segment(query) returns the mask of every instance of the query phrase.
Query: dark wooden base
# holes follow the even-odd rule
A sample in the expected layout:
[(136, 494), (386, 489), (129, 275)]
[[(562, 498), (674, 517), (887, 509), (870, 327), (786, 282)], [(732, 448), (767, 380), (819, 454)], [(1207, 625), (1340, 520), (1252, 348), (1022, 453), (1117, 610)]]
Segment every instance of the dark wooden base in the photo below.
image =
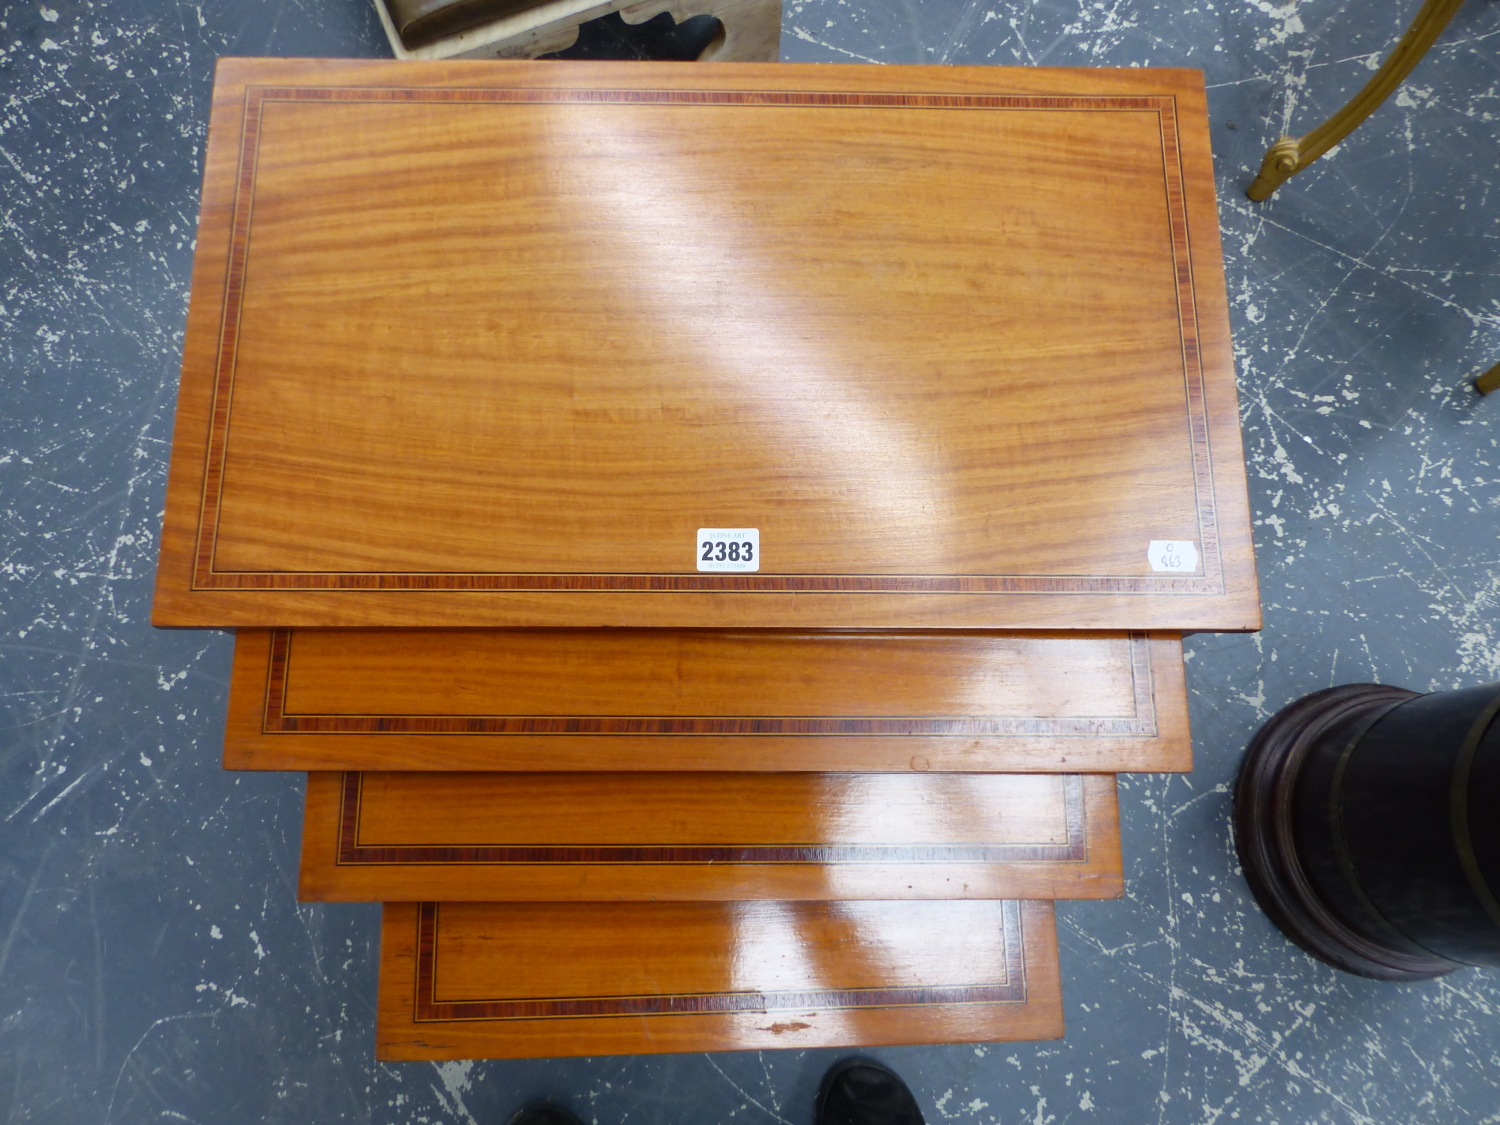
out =
[(1379, 924), (1365, 926), (1334, 911), (1309, 878), (1292, 825), (1298, 774), (1311, 753), (1326, 739), (1355, 739), (1392, 706), (1414, 696), (1412, 692), (1384, 685), (1360, 684), (1335, 687), (1308, 695), (1278, 712), (1257, 734), (1247, 750), (1236, 784), (1234, 818), (1236, 844), (1242, 867), (1260, 906), (1286, 935), (1308, 953), (1344, 971), (1381, 980), (1410, 981), (1432, 978), (1465, 966), (1438, 956), (1421, 956), (1379, 940)]

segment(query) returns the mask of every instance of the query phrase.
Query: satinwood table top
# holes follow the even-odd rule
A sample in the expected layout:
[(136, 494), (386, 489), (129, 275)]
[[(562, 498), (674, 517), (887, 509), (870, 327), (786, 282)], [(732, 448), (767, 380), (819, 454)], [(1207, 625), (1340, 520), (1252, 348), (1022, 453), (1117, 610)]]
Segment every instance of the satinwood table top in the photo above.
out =
[(1198, 71), (845, 66), (227, 59), (217, 74), (154, 621), (177, 626), (639, 626), (1245, 630), (1260, 625), (1202, 81)]

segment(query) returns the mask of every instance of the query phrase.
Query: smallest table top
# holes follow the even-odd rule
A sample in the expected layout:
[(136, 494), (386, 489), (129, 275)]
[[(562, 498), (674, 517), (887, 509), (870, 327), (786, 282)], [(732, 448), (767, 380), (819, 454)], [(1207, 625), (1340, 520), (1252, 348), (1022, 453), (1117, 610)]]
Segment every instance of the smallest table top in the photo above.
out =
[(889, 628), (1256, 629), (1259, 618), (1201, 74), (1188, 71), (831, 66), (224, 60), (218, 69), (154, 621), (167, 626), (767, 626)]
[(611, 903), (386, 903), (381, 937), (377, 1057), (384, 1060), (471, 1059), (1032, 1040), (1061, 1037), (1063, 1028), (1054, 909), (1050, 901), (951, 901)]

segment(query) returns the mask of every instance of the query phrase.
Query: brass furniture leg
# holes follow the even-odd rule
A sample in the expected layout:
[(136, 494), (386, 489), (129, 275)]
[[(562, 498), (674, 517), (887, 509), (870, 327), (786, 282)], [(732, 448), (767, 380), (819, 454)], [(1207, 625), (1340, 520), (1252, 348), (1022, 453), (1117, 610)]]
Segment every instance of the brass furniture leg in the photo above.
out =
[(1475, 383), (1476, 388), (1480, 394), (1486, 395), (1500, 389), (1500, 363), (1497, 364), (1478, 377)]
[(1264, 201), (1286, 180), (1312, 163), (1355, 129), (1400, 85), (1436, 40), (1461, 5), (1462, 0), (1427, 0), (1391, 54), (1367, 83), (1351, 100), (1322, 124), (1300, 138), (1282, 136), (1265, 154), (1260, 171), (1246, 192), (1251, 200)]

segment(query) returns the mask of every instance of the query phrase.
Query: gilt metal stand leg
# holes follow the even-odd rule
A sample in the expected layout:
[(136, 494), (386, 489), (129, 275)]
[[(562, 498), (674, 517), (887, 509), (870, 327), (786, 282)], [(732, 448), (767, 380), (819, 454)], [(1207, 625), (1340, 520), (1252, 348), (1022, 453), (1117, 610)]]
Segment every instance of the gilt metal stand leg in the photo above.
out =
[(1436, 40), (1461, 5), (1462, 0), (1427, 0), (1391, 54), (1367, 83), (1349, 102), (1322, 124), (1300, 138), (1283, 136), (1265, 154), (1260, 171), (1246, 193), (1253, 201), (1264, 201), (1291, 176), (1304, 169), (1353, 131), (1400, 85)]
[(1475, 385), (1480, 394), (1486, 395), (1500, 389), (1500, 364), (1497, 364), (1476, 379)]

